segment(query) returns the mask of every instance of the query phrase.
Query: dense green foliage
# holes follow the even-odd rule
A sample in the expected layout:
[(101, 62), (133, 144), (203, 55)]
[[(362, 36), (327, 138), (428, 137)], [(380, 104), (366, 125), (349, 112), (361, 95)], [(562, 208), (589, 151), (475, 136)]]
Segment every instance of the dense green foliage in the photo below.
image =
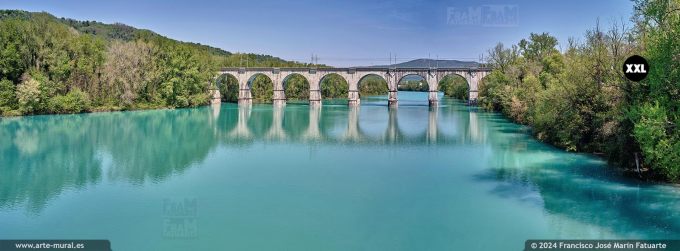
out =
[(629, 114), (633, 124), (634, 137), (639, 144), (646, 162), (654, 169), (674, 181), (680, 181), (680, 130), (678, 126), (680, 122), (680, 0), (655, 1), (639, 0), (636, 4), (636, 18), (639, 32), (637, 36), (643, 49), (643, 55), (648, 61), (651, 68), (647, 79), (632, 88)]
[(322, 79), (320, 85), (322, 98), (347, 98), (348, 94), (349, 86), (346, 80), (337, 74), (329, 74)]
[[(601, 153), (622, 166), (635, 167), (637, 151), (644, 157), (643, 170), (650, 169), (652, 174), (659, 174), (671, 181), (680, 181), (680, 131), (676, 128), (680, 119), (680, 32), (680, 0), (647, 1), (641, 0), (636, 2), (636, 27), (630, 30), (620, 23), (615, 23), (605, 32), (598, 25), (586, 32), (584, 43), (576, 43), (572, 39), (563, 52), (557, 51), (557, 40), (548, 34), (534, 34), (509, 48), (499, 44), (489, 52), (489, 62), (495, 70), (484, 79), (480, 89), (480, 103), (487, 108), (501, 111), (517, 122), (530, 125), (538, 138), (568, 150)], [(648, 78), (638, 83), (627, 80), (622, 71), (624, 59), (634, 54), (640, 54), (648, 59), (651, 69)]]
[(219, 76), (216, 82), (218, 88), (222, 97), (222, 101), (234, 103), (238, 101), (238, 96), (240, 87), (237, 79), (233, 76), (229, 74), (225, 74), (220, 76)]
[(88, 95), (79, 89), (75, 89), (70, 91), (65, 95), (58, 95), (50, 99), (48, 106), (50, 111), (53, 111), (57, 113), (79, 113), (84, 111), (90, 107), (90, 101)]
[(270, 78), (269, 78), (263, 74), (257, 74), (250, 82), (250, 87), (251, 93), (253, 100), (253, 102), (258, 103), (271, 103), (273, 100), (273, 84)]
[(443, 92), (445, 96), (456, 98), (456, 99), (467, 100), (469, 99), (469, 90), (467, 81), (462, 76), (456, 75), (447, 75), (440, 81), (439, 86), (439, 90)]
[[(480, 103), (488, 108), (500, 110), (517, 122), (530, 125), (538, 138), (572, 151), (603, 152), (615, 160), (621, 160), (620, 149), (615, 148), (624, 144), (627, 139), (622, 132), (625, 111), (621, 105), (622, 86), (628, 82), (622, 75), (621, 68), (624, 59), (634, 49), (632, 44), (623, 38), (622, 30), (615, 26), (607, 34), (597, 28), (586, 33), (586, 42), (582, 44), (571, 43), (563, 54), (556, 49), (557, 42), (555, 38), (546, 33), (540, 34), (532, 34), (528, 40), (522, 40), (518, 45), (506, 49), (501, 43), (490, 51), (490, 62), (496, 69), (484, 79), (480, 87)], [(616, 51), (609, 50), (616, 46)]]
[(308, 100), (310, 92), (310, 86), (306, 78), (299, 74), (293, 74), (286, 78), (283, 82), (285, 95), (286, 95), (286, 99), (291, 100)]
[(135, 104), (148, 103), (160, 107), (182, 107), (200, 105), (208, 102), (207, 89), (214, 67), (207, 53), (181, 43), (155, 35), (140, 36), (134, 41), (124, 42), (116, 41), (110, 42), (97, 36), (84, 34), (45, 13), (34, 13), (26, 18), (8, 18), (0, 20), (0, 52), (8, 56), (1, 59), (2, 74), (0, 78), (10, 81), (15, 85), (15, 94), (17, 101), (5, 106), (3, 114), (73, 113), (101, 109), (121, 109), (136, 108)]
[(421, 79), (422, 80), (408, 80), (404, 81), (402, 80), (398, 85), (398, 90), (401, 91), (412, 91), (425, 92), (429, 91), (429, 86), (427, 82)]
[(359, 92), (360, 96), (365, 96), (384, 95), (388, 94), (389, 90), (387, 82), (381, 77), (376, 75), (368, 75), (359, 81)]
[(13, 82), (12, 84), (12, 81), (6, 79), (2, 79), (1, 81), (0, 79), (0, 114), (5, 113), (5, 111), (10, 111), (12, 106), (17, 102), (16, 99), (15, 86)]
[[(172, 40), (147, 30), (141, 30), (121, 24), (107, 24), (91, 21), (79, 21), (63, 18), (59, 19), (46, 13), (1, 10), (0, 15), (0, 115), (44, 114), (49, 113), (73, 113), (89, 111), (197, 106), (209, 103), (209, 92), (217, 68), (228, 66), (304, 66), (305, 64), (284, 61), (270, 56), (250, 54), (234, 54), (209, 46)], [(226, 99), (233, 100), (239, 89), (232, 86), (229, 91)]]
[[(467, 100), (469, 97), (469, 93), (467, 81), (462, 76), (456, 75), (447, 75), (439, 82), (438, 89), (439, 91), (444, 92), (445, 96), (463, 100)], [(421, 76), (420, 80), (416, 80), (412, 79), (408, 80), (402, 80), (398, 86), (398, 90), (403, 91), (412, 91), (425, 92), (429, 91), (429, 85)]]

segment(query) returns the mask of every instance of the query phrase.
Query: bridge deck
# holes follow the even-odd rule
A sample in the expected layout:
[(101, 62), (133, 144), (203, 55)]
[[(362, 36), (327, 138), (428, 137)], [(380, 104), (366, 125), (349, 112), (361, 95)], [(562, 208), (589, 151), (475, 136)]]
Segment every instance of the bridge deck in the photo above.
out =
[(491, 71), (491, 68), (487, 67), (457, 67), (453, 68), (449, 67), (407, 67), (409, 68), (401, 67), (396, 68), (384, 67), (332, 67), (324, 68), (302, 67), (224, 67), (220, 70), (224, 72), (231, 71), (271, 71), (275, 70), (286, 71), (296, 71), (303, 72), (312, 70), (323, 71), (335, 71), (339, 72), (356, 71), (434, 71)]

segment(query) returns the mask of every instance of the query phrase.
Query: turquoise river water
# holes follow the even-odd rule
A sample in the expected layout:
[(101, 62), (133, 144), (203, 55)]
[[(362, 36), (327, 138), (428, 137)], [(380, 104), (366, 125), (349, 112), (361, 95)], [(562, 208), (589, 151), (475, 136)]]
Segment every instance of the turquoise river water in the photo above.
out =
[(326, 102), (320, 109), (293, 103), (281, 108), (268, 105), (239, 106), (230, 104), (187, 109), (0, 118), (0, 239), (109, 239), (114, 250), (522, 250), (526, 239), (679, 239), (680, 231), (680, 187), (648, 184), (624, 177), (600, 159), (588, 155), (565, 152), (532, 139), (528, 128), (512, 123), (496, 113), (485, 112), (445, 98), (437, 109), (428, 108), (426, 93), (399, 92), (399, 108), (388, 110), (386, 98), (364, 98), (359, 108), (346, 107), (346, 101)]

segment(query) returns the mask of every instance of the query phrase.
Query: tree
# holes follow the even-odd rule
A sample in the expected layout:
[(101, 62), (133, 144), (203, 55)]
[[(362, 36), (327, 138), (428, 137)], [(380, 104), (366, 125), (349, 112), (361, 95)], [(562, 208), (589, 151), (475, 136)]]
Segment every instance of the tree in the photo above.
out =
[(364, 96), (383, 95), (387, 94), (389, 91), (388, 86), (386, 81), (378, 76), (370, 75), (359, 81), (359, 92), (360, 96)]
[[(93, 21), (80, 21), (63, 18), (59, 19), (47, 13), (34, 13), (22, 11), (4, 10), (0, 12), (0, 79), (9, 80), (0, 84), (0, 95), (6, 100), (0, 100), (3, 114), (15, 114), (19, 111), (32, 114), (45, 113), (54, 113), (95, 110), (144, 109), (163, 107), (185, 107), (206, 104), (211, 100), (208, 94), (218, 66), (310, 66), (310, 64), (287, 61), (268, 55), (233, 53), (201, 44), (176, 41), (147, 30), (140, 30), (121, 24), (105, 24)], [(228, 88), (226, 99), (237, 101), (239, 85), (229, 82), (220, 88)], [(67, 109), (62, 104), (75, 100), (88, 101), (91, 109)], [(307, 98), (309, 86), (295, 84), (290, 85), (298, 89), (291, 97)], [(261, 92), (261, 98), (271, 101), (271, 96)], [(256, 85), (268, 86), (259, 80)], [(18, 100), (11, 105), (12, 97)], [(338, 93), (347, 92), (338, 88)], [(18, 102), (19, 95), (23, 104)], [(269, 93), (271, 88), (263, 90)]]
[(227, 74), (218, 77), (216, 84), (222, 96), (222, 100), (228, 102), (237, 102), (240, 89), (238, 81), (235, 77)]
[(348, 94), (349, 87), (347, 81), (337, 74), (330, 74), (323, 78), (320, 83), (321, 93), (323, 98), (347, 98)]
[(21, 82), (17, 87), (16, 92), (16, 96), (19, 104), (24, 113), (32, 113), (41, 109), (41, 83), (28, 74), (24, 74), (22, 78)]
[(70, 83), (69, 88), (78, 88), (92, 94), (101, 94), (102, 90), (99, 77), (105, 61), (105, 45), (103, 40), (90, 35), (81, 35), (76, 37), (70, 45), (72, 52), (70, 53), (71, 61), (73, 68), (69, 75), (68, 83)]
[[(175, 107), (183, 107), (194, 106), (209, 103), (208, 89), (211, 77), (214, 71), (207, 58), (207, 54), (192, 50), (189, 46), (168, 42), (168, 45), (161, 45), (161, 52), (159, 56), (160, 72), (158, 79), (160, 96), (164, 101), (165, 105)], [(200, 96), (196, 95), (203, 94)]]
[(65, 95), (59, 95), (52, 98), (49, 102), (49, 111), (53, 113), (78, 113), (90, 110), (90, 100), (87, 94), (79, 89), (75, 88)]
[(634, 135), (639, 144), (646, 164), (672, 181), (680, 181), (680, 131), (678, 127), (680, 120), (680, 61), (678, 57), (680, 53), (680, 0), (662, 0), (658, 1), (638, 0), (635, 7), (636, 11), (637, 30), (641, 31), (639, 38), (644, 46), (644, 55), (651, 66), (647, 78), (637, 85), (633, 85), (634, 89), (629, 117), (634, 125)]
[(469, 90), (467, 81), (462, 76), (456, 75), (447, 75), (440, 81), (439, 86), (439, 90), (444, 92), (445, 96), (456, 98), (456, 99), (467, 100), (469, 99)]
[(301, 75), (297, 74), (293, 74), (293, 75), (284, 80), (284, 84), (285, 94), (287, 99), (296, 100), (308, 100), (310, 91), (308, 81)]
[(149, 44), (141, 41), (131, 42), (127, 42), (113, 41), (107, 51), (107, 60), (103, 67), (103, 75), (104, 83), (106, 88), (103, 88), (101, 98), (103, 103), (119, 103), (124, 106), (132, 106), (143, 94), (145, 88), (153, 78), (152, 73), (156, 71), (154, 62), (152, 58), (155, 48)]
[(31, 52), (29, 47), (31, 44), (27, 35), (27, 31), (29, 23), (26, 21), (15, 19), (0, 21), (0, 79), (7, 79), (15, 83), (19, 82), (21, 76), (27, 69), (30, 65)]
[(536, 34), (531, 32), (529, 40), (523, 39), (520, 41), (518, 45), (524, 57), (530, 60), (539, 61), (544, 57), (556, 51), (557, 39), (547, 33)]
[(517, 46), (513, 45), (512, 48), (504, 48), (504, 45), (502, 43), (498, 43), (495, 47), (487, 52), (488, 53), (487, 60), (490, 67), (498, 69), (504, 73), (507, 67), (517, 59), (519, 55)]
[(0, 82), (0, 116), (6, 111), (16, 109), (16, 103), (15, 86), (12, 81), (3, 78)]
[(252, 97), (254, 102), (263, 103), (267, 103), (272, 102), (273, 96), (273, 83), (269, 78), (264, 75), (259, 74), (253, 79), (250, 84), (250, 89)]

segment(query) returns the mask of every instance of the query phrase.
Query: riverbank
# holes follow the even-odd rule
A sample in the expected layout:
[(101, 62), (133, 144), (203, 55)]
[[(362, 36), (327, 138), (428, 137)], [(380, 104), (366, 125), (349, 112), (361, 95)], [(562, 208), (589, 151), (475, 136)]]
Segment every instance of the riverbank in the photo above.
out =
[[(673, 70), (680, 68), (680, 62), (673, 55), (680, 55), (680, 13), (662, 2), (643, 1), (635, 3), (635, 29), (627, 29), (624, 24), (613, 22), (607, 29), (602, 29), (598, 23), (591, 29), (586, 31), (583, 42), (572, 41), (558, 51), (558, 39), (547, 32), (531, 34), (514, 45), (506, 46), (500, 43), (488, 52), (489, 65), (494, 68), (479, 87), (480, 105), (488, 109), (501, 112), (517, 123), (529, 125), (537, 139), (573, 152), (602, 153), (609, 162), (628, 170), (644, 170), (643, 179), (664, 180), (674, 183), (680, 183), (680, 112), (679, 86), (670, 84), (680, 82), (680, 72)], [(651, 66), (646, 78), (639, 81), (630, 80), (623, 73), (622, 64), (633, 55), (642, 55)], [(664, 24), (654, 24), (654, 20), (663, 20)]]
[(675, 182), (671, 181), (664, 175), (646, 166), (642, 162), (642, 158), (635, 159), (635, 157), (631, 158), (630, 161), (635, 161), (632, 163), (622, 163), (614, 161), (606, 154), (602, 152), (586, 151), (581, 151), (566, 147), (563, 145), (549, 141), (537, 134), (531, 124), (516, 119), (501, 111), (495, 111), (492, 109), (482, 107), (482, 109), (491, 112), (496, 112), (503, 115), (506, 118), (515, 123), (529, 127), (533, 138), (537, 140), (550, 145), (567, 152), (572, 152), (588, 154), (606, 161), (613, 167), (619, 169), (624, 176), (647, 182), (651, 184), (659, 184), (680, 185), (680, 182), (676, 181)]
[(126, 111), (134, 111), (157, 110), (169, 110), (189, 108), (194, 108), (202, 106), (208, 106), (211, 104), (206, 104), (194, 106), (186, 107), (177, 107), (157, 105), (150, 104), (148, 105), (143, 105), (132, 107), (108, 106), (104, 106), (96, 107), (78, 112), (66, 113), (55, 113), (33, 114), (22, 114), (18, 112), (14, 113), (15, 114), (10, 113), (6, 115), (4, 114), (0, 114), (0, 118), (24, 117), (27, 116), (52, 115), (82, 114), (93, 113), (119, 112)]

